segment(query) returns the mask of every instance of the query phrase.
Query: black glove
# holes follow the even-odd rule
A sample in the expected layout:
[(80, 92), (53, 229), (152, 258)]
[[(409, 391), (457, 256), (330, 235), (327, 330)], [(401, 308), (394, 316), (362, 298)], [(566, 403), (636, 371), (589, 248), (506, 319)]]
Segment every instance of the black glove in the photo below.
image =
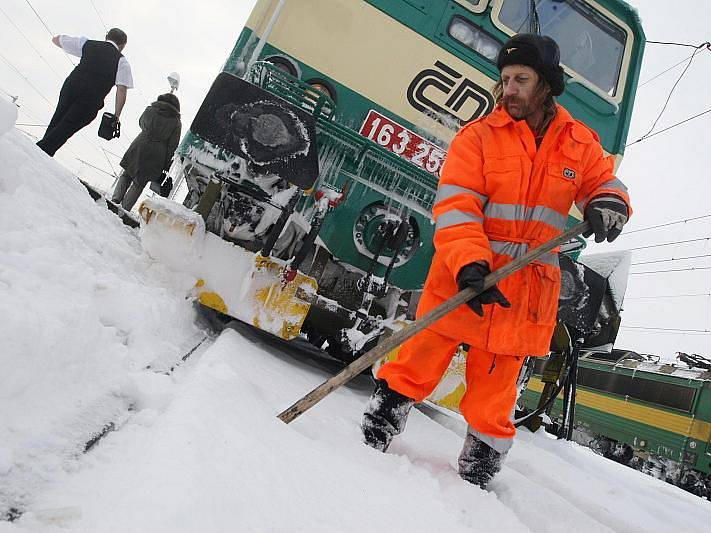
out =
[(602, 243), (606, 238), (609, 243), (617, 239), (628, 219), (628, 211), (626, 203), (620, 198), (613, 196), (599, 196), (591, 200), (586, 207), (584, 215), (584, 219), (591, 223), (591, 229), (583, 234), (586, 238), (595, 233), (595, 242)]
[(167, 198), (172, 190), (173, 188), (173, 181), (171, 177), (167, 177), (163, 182), (161, 185), (159, 194), (163, 197)]
[[(476, 262), (463, 266), (459, 271), (456, 278), (457, 284), (460, 291), (468, 287), (472, 287), (478, 292), (483, 290), (484, 286), (484, 279), (490, 272), (488, 265), (482, 262)], [(467, 305), (471, 308), (473, 312), (480, 316), (484, 315), (482, 304), (498, 304), (505, 308), (511, 307), (511, 304), (495, 285), (482, 292), (467, 302)]]

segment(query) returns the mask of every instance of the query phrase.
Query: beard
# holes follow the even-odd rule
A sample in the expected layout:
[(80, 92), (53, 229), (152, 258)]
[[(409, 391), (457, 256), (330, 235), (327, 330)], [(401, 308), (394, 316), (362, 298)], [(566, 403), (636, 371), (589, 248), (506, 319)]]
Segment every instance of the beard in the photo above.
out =
[(512, 118), (516, 120), (520, 120), (525, 118), (532, 114), (533, 112), (538, 106), (532, 106), (532, 102), (515, 96), (505, 96), (503, 99), (503, 106)]
[(511, 117), (516, 120), (525, 119), (541, 110), (543, 108), (546, 95), (536, 93), (526, 100), (517, 96), (504, 96), (502, 102), (504, 107)]

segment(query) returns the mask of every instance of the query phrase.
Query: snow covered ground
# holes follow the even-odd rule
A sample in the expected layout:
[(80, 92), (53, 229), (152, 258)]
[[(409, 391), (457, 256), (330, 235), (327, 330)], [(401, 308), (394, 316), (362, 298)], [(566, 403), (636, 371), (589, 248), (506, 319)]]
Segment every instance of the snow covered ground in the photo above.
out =
[[(272, 532), (564, 531), (589, 532), (707, 531), (711, 518), (711, 503), (648, 476), (601, 458), (581, 446), (521, 431), (502, 471), (487, 493), (460, 480), (455, 470), (464, 427), (462, 421), (426, 410), (413, 412), (406, 431), (385, 456), (361, 444), (358, 423), (372, 385), (362, 376), (286, 426), (275, 415), (329, 376), (336, 367), (241, 327), (208, 339), (182, 365), (174, 365), (206, 335), (196, 324), (192, 305), (183, 297), (194, 281), (166, 270), (143, 253), (136, 235), (103, 207), (93, 203), (79, 183), (11, 126), (15, 114), (7, 102), (0, 102), (0, 156), (0, 517), (14, 507), (25, 513), (14, 522), (0, 521), (0, 532), (34, 531), (121, 532), (267, 531)], [(116, 428), (85, 453), (86, 443), (111, 422)]]

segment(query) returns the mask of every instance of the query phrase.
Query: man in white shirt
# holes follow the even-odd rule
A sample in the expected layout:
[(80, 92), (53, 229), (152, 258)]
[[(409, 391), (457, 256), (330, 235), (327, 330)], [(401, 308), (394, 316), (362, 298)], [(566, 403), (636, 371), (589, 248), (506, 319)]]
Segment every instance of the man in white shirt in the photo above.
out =
[(62, 35), (53, 37), (52, 42), (70, 54), (81, 58), (79, 63), (66, 79), (62, 87), (56, 109), (43, 138), (36, 144), (51, 157), (73, 135), (81, 129), (92, 122), (104, 105), (104, 99), (115, 84), (116, 89), (115, 119), (118, 120), (126, 100), (127, 89), (134, 87), (130, 65), (121, 52), (127, 43), (127, 37), (124, 31), (113, 27), (107, 34), (105, 41), (95, 41), (82, 37), (73, 37)]

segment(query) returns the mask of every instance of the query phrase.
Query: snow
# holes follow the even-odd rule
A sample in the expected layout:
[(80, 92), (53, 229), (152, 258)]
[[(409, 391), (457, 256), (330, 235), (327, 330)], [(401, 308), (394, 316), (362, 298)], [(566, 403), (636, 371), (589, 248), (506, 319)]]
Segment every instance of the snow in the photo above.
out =
[(622, 309), (623, 302), (629, 276), (632, 255), (630, 251), (619, 251), (613, 252), (583, 255), (577, 261), (587, 266), (599, 274), (607, 279), (611, 294), (618, 310)]
[[(0, 517), (14, 506), (25, 513), (14, 522), (0, 521), (0, 532), (125, 532), (262, 531), (287, 532), (439, 531), (630, 532), (705, 531), (711, 519), (711, 503), (658, 480), (602, 458), (577, 445), (521, 430), (500, 474), (488, 493), (457, 478), (456, 461), (466, 427), (460, 418), (427, 408), (412, 411), (404, 434), (396, 438), (386, 455), (360, 444), (359, 422), (373, 385), (369, 377), (360, 376), (287, 426), (275, 416), (339, 369), (299, 347), (259, 335), (246, 326), (226, 330), (216, 340), (211, 337), (183, 363), (180, 358), (205, 337), (185, 296), (195, 277), (167, 269), (142, 250), (137, 235), (101, 206), (92, 202), (78, 181), (16, 131), (9, 131), (0, 138), (0, 385)], [(84, 454), (84, 444), (110, 422), (116, 427)]]
[(16, 106), (1, 96), (0, 97), (0, 136), (11, 130), (14, 126), (17, 119), (18, 111)]
[(145, 255), (136, 239), (110, 212), (94, 204), (80, 183), (17, 131), (8, 131), (0, 141), (0, 355), (0, 516), (6, 505), (18, 505), (45, 480), (65, 468), (96, 431), (156, 398), (163, 376), (142, 370), (150, 364), (154, 369), (168, 367), (200, 339), (192, 308), (182, 295), (192, 280), (173, 275)]

